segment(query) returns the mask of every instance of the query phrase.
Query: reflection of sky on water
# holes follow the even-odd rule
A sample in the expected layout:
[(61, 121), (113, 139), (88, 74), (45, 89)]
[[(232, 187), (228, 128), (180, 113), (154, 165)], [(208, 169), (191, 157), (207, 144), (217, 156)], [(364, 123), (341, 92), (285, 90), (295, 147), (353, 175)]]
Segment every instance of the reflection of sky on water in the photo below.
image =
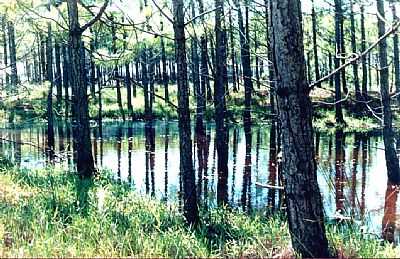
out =
[[(350, 216), (354, 210), (356, 221), (360, 224), (368, 224), (368, 232), (381, 233), (385, 194), (387, 185), (385, 158), (382, 139), (378, 136), (363, 138), (360, 142), (356, 167), (355, 208), (351, 207), (353, 166), (355, 136), (347, 133), (345, 138), (344, 181), (343, 188), (344, 202), (344, 216)], [(103, 167), (111, 170), (117, 177), (118, 165), (120, 165), (121, 179), (127, 181), (129, 177), (129, 168), (131, 168), (131, 182), (134, 189), (142, 194), (146, 194), (146, 137), (144, 123), (135, 123), (120, 125), (116, 123), (106, 123), (103, 127), (103, 139), (98, 138), (94, 141), (97, 133), (93, 132), (93, 149), (97, 151), (97, 159), (99, 168), (102, 160)], [(267, 203), (268, 189), (256, 187), (255, 182), (267, 183), (269, 174), (269, 151), (270, 125), (262, 125), (252, 129), (252, 153), (251, 194), (251, 207), (256, 208), (264, 208)], [(321, 134), (319, 146), (318, 170), (318, 179), (324, 202), (325, 213), (328, 218), (332, 218), (336, 211), (335, 172), (335, 135), (330, 137), (325, 134)], [(42, 151), (45, 144), (44, 127), (37, 125), (34, 125), (17, 130), (0, 130), (0, 134), (7, 139), (33, 143), (38, 146), (21, 145), (21, 166), (28, 168), (42, 168), (46, 166), (46, 159)], [(229, 130), (229, 176), (228, 183), (229, 201), (233, 201), (233, 205), (241, 208), (241, 203), (243, 187), (243, 175), (246, 152), (246, 142), (243, 128), (237, 126), (237, 153), (233, 155), (234, 127)], [(165, 184), (166, 180), (165, 155), (166, 128), (167, 123), (159, 121), (155, 122), (154, 185), (155, 196), (161, 199), (165, 198)], [(179, 189), (179, 149), (178, 128), (176, 122), (170, 122), (168, 140), (167, 187), (169, 200), (176, 200)], [(214, 126), (209, 124), (206, 128), (207, 134), (212, 134), (208, 152), (208, 178), (209, 204), (215, 204), (215, 196), (217, 183), (216, 164), (214, 157)], [(366, 156), (365, 199), (362, 202), (362, 163), (363, 143), (368, 140)], [(2, 150), (5, 155), (15, 160), (19, 159), (16, 151), (18, 146), (4, 142)], [(361, 222), (360, 207), (365, 203), (365, 223)], [(194, 145), (195, 168), (198, 168), (197, 155), (197, 145)], [(68, 167), (68, 161), (64, 160), (59, 166)], [(64, 139), (65, 149), (71, 144), (68, 140)], [(234, 156), (236, 156), (235, 174), (233, 174), (234, 162)], [(329, 152), (329, 139), (331, 139), (332, 152)], [(128, 130), (130, 126), (132, 137), (128, 137)], [(150, 172), (147, 183), (152, 184)], [(59, 152), (59, 139), (55, 147)], [(103, 155), (101, 158), (101, 141), (103, 148)], [(395, 211), (400, 215), (398, 206)], [(121, 139), (119, 145), (116, 139)], [(133, 150), (128, 151), (131, 145)]]

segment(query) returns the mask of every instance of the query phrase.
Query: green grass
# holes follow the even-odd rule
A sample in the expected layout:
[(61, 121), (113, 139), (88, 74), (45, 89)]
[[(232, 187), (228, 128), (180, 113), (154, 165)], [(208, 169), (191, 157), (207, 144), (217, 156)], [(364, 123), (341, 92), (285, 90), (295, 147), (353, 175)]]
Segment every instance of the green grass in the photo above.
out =
[[(0, 256), (40, 256), (47, 257), (62, 256), (66, 257), (79, 256), (127, 256), (150, 257), (237, 257), (241, 256), (254, 257), (293, 256), (287, 224), (284, 216), (280, 214), (269, 216), (260, 212), (249, 215), (230, 209), (219, 209), (201, 210), (201, 223), (197, 229), (188, 228), (176, 203), (165, 203), (146, 196), (138, 196), (128, 185), (119, 183), (111, 178), (110, 173), (104, 172), (92, 180), (81, 181), (71, 172), (50, 169), (42, 170), (23, 170), (17, 169), (5, 161), (0, 161), (0, 217)], [(328, 225), (328, 237), (333, 251), (337, 251), (341, 254), (352, 256), (379, 257), (400, 256), (400, 251), (389, 244), (381, 242), (372, 236), (364, 235), (354, 227), (346, 226)]]

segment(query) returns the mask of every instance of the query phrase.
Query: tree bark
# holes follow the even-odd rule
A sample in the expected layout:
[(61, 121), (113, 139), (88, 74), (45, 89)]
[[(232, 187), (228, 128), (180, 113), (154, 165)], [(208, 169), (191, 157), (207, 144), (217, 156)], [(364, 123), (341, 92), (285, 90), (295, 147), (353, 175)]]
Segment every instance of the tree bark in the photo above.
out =
[(287, 212), (290, 232), (294, 249), (304, 257), (329, 257), (328, 244), (325, 232), (322, 200), (317, 181), (317, 169), (313, 139), (312, 114), (312, 105), (309, 94), (309, 88), (306, 77), (306, 71), (304, 54), (301, 6), (300, 0), (272, 0), (270, 4), (272, 20), (273, 48), (275, 56), (274, 65), (278, 82), (277, 91), (278, 106), (280, 111), (280, 119), (282, 124), (283, 164), (284, 183), (287, 203)]
[[(361, 58), (362, 68), (362, 85), (361, 89), (364, 100), (368, 99), (367, 81), (368, 81), (367, 75), (368, 77), (367, 63), (366, 61), (367, 57), (365, 56)], [(364, 5), (361, 4), (360, 8), (361, 16), (361, 52), (364, 52), (366, 49), (366, 40), (365, 21), (365, 14)]]
[(227, 128), (225, 123), (226, 109), (225, 91), (226, 73), (226, 46), (225, 42), (226, 36), (226, 32), (223, 19), (224, 11), (224, 0), (215, 0), (216, 13), (215, 14), (215, 29), (216, 37), (215, 60), (217, 60), (215, 70), (214, 100), (216, 131), (216, 144), (218, 157), (217, 166), (218, 173), (217, 196), (217, 201), (218, 205), (228, 204), (228, 191), (227, 187), (228, 171), (228, 137)]
[[(392, 183), (396, 184), (400, 184), (400, 175), (399, 160), (397, 156), (396, 151), (394, 144), (394, 134), (392, 126), (392, 113), (390, 105), (389, 82), (389, 71), (387, 57), (387, 43), (385, 38), (379, 44), (380, 75), (380, 89), (381, 97), (383, 108), (383, 135), (385, 150), (386, 165), (387, 169), (388, 178)], [(378, 33), (379, 37), (385, 34), (385, 22), (378, 17)], [(377, 10), (381, 17), (385, 18), (384, 5), (383, 0), (377, 0)]]
[[(341, 31), (342, 1), (340, 0), (335, 0), (335, 47), (336, 45), (335, 52), (334, 65), (336, 69), (340, 67), (340, 59), (336, 56), (341, 53), (341, 41), (342, 43), (341, 36), (342, 36)], [(344, 124), (345, 122), (343, 118), (342, 106), (341, 101), (342, 97), (341, 96), (341, 73), (336, 73), (335, 76), (335, 115), (336, 123), (340, 124)]]
[(188, 223), (193, 225), (197, 224), (199, 219), (198, 212), (196, 189), (195, 176), (192, 159), (192, 147), (189, 102), (188, 89), (187, 68), (185, 39), (184, 3), (183, 5), (183, 0), (173, 0), (173, 7), (174, 19), (175, 51), (176, 62), (179, 70), (177, 81), (178, 89), (178, 117), (180, 148), (180, 171), (183, 187), (184, 215)]
[(70, 83), (73, 89), (72, 102), (74, 107), (73, 112), (73, 121), (72, 126), (73, 130), (74, 150), (76, 154), (76, 161), (78, 174), (82, 178), (88, 178), (92, 176), (95, 170), (91, 147), (90, 130), (88, 108), (87, 85), (85, 85), (84, 65), (82, 57), (83, 56), (82, 41), (82, 34), (83, 32), (79, 24), (77, 0), (67, 0), (69, 23), (69, 43), (71, 71), (70, 76)]
[[(350, 11), (351, 37), (351, 41), (352, 53), (357, 53), (356, 38), (355, 20), (354, 15), (353, 4), (353, 0), (350, 0)], [(355, 92), (356, 98), (357, 101), (361, 101), (361, 95), (359, 79), (358, 72), (358, 64), (359, 63), (355, 62), (352, 64), (353, 70), (353, 74), (354, 78), (353, 79)], [(358, 108), (361, 105), (357, 103)], [(361, 110), (357, 109), (357, 113)]]
[(9, 48), (10, 60), (11, 74), (10, 79), (12, 90), (12, 91), (16, 91), (16, 89), (18, 82), (17, 66), (16, 55), (16, 54), (15, 31), (13, 21), (8, 21), (8, 30)]
[[(312, 15), (311, 13), (312, 19), (312, 33), (313, 45), (314, 63), (314, 67), (315, 79), (317, 82), (320, 78), (320, 74), (319, 63), (318, 54), (317, 35), (317, 20), (314, 3), (314, 0), (312, 0)], [(319, 84), (315, 86), (320, 88), (320, 84)]]
[[(400, 103), (400, 70), (399, 51), (399, 41), (398, 34), (394, 32), (393, 39), (393, 62), (394, 66), (395, 86), (397, 96), (397, 100), (398, 106)], [(391, 6), (393, 18), (393, 23), (399, 22), (398, 21), (398, 16), (397, 18), (396, 8), (394, 3), (391, 3)]]

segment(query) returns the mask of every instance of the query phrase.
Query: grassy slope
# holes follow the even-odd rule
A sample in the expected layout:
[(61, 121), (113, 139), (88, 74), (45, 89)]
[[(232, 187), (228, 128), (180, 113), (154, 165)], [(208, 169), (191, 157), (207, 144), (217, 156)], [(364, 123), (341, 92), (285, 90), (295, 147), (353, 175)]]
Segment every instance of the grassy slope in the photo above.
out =
[[(77, 256), (128, 256), (151, 257), (174, 257), (195, 256), (199, 257), (246, 256), (254, 257), (293, 256), (287, 225), (283, 216), (276, 215), (270, 217), (259, 214), (248, 215), (235, 211), (211, 209), (210, 211), (202, 211), (200, 226), (196, 229), (190, 229), (185, 225), (182, 215), (175, 203), (169, 204), (136, 195), (128, 186), (113, 181), (106, 172), (92, 181), (81, 182), (71, 173), (48, 169), (36, 171), (19, 170), (3, 164), (0, 168), (0, 256), (62, 256), (66, 257)], [(378, 240), (372, 236), (360, 234), (360, 229), (347, 226), (328, 225), (328, 236), (332, 249), (347, 256), (368, 257), (400, 257), (400, 250)]]

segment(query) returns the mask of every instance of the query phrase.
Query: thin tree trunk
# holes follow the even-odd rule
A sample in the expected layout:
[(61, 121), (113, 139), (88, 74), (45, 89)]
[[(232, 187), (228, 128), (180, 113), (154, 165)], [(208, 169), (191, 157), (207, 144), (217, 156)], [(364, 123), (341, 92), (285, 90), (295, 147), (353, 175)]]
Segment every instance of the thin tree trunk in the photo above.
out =
[[(397, 97), (397, 103), (400, 104), (400, 75), (399, 46), (399, 41), (398, 34), (394, 32), (393, 39), (393, 58), (394, 72), (395, 80), (394, 80)], [(398, 22), (398, 16), (397, 18), (396, 8), (394, 3), (391, 3), (391, 6), (393, 18), (393, 23)]]
[(55, 52), (55, 70), (56, 68), (55, 75), (55, 81), (57, 92), (57, 103), (56, 108), (57, 106), (57, 111), (60, 112), (61, 111), (62, 101), (62, 81), (61, 62), (61, 53), (60, 46), (57, 40), (56, 40), (54, 48)]
[(230, 38), (230, 49), (231, 67), (232, 81), (233, 87), (233, 91), (237, 93), (238, 91), (237, 82), (235, 64), (236, 66), (235, 53), (235, 46), (233, 30), (233, 25), (231, 9), (229, 9), (229, 22), (230, 30), (229, 28)]
[[(164, 39), (165, 38), (161, 37), (161, 51), (162, 69), (162, 79), (164, 87), (164, 93), (165, 103), (168, 104), (169, 102), (169, 85), (168, 87), (169, 80), (167, 72), (167, 64), (166, 59), (165, 46)], [(163, 24), (161, 21), (161, 31), (163, 31)]]
[(9, 47), (11, 74), (11, 83), (12, 91), (16, 91), (17, 86), (18, 82), (17, 68), (16, 51), (15, 34), (14, 25), (12, 21), (8, 21), (8, 31)]
[[(53, 106), (53, 88), (54, 84), (53, 80), (53, 60), (52, 31), (51, 24), (49, 21), (47, 24), (47, 36), (46, 49), (47, 69), (46, 67), (47, 73), (47, 78), (49, 82), (49, 87), (47, 99), (47, 134), (48, 146), (47, 146), (49, 154), (52, 160), (54, 149), (55, 144), (54, 133), (54, 128), (53, 121), (54, 123)], [(50, 11), (50, 1), (48, 4), (48, 11)]]

